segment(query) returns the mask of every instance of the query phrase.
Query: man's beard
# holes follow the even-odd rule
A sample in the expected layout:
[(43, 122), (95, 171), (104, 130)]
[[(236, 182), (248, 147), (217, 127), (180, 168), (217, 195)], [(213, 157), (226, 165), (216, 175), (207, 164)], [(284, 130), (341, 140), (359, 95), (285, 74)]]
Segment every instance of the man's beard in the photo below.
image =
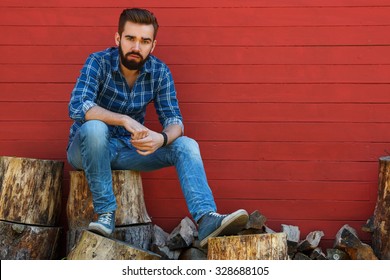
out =
[[(123, 66), (130, 70), (141, 70), (143, 66), (148, 59), (150, 55), (150, 52), (145, 59), (144, 59), (140, 53), (136, 52), (129, 52), (125, 54), (127, 55), (124, 54), (120, 44), (119, 45), (118, 50), (119, 48), (120, 59)], [(140, 57), (142, 59), (138, 62), (134, 60), (131, 60), (126, 57), (130, 56), (131, 55), (136, 55)]]

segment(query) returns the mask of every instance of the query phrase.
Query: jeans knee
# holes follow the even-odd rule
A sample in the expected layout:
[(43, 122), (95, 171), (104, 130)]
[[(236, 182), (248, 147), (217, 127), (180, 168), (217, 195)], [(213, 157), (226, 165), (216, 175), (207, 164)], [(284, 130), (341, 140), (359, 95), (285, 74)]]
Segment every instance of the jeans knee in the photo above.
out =
[(200, 155), (199, 147), (198, 143), (194, 139), (184, 136), (178, 138), (174, 141), (174, 145), (177, 149), (177, 151), (192, 155), (196, 155), (196, 156)]
[(86, 122), (80, 127), (80, 131), (79, 131), (82, 142), (87, 144), (88, 146), (93, 147), (97, 147), (106, 146), (108, 142), (108, 138), (109, 132), (108, 126), (103, 122), (98, 120), (91, 120)]

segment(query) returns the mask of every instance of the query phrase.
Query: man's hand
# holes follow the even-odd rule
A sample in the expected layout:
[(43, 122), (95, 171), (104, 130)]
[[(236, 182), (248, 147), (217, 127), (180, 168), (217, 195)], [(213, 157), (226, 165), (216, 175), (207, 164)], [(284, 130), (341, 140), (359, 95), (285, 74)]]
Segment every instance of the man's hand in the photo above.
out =
[(162, 134), (155, 132), (151, 130), (148, 130), (148, 135), (145, 137), (141, 139), (134, 139), (133, 136), (130, 141), (132, 145), (136, 148), (138, 153), (145, 156), (153, 153), (159, 148), (163, 145), (164, 138), (163, 138)]
[(143, 139), (148, 136), (151, 131), (143, 125), (133, 119), (129, 117), (128, 117), (124, 123), (123, 125), (125, 129), (131, 133), (132, 134), (131, 139), (136, 140)]

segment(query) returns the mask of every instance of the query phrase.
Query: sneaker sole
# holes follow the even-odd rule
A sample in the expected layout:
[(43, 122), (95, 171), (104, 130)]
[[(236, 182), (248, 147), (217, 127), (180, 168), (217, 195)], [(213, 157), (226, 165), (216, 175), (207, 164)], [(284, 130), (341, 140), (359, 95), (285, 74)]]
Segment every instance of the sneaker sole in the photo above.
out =
[(249, 217), (247, 211), (241, 209), (234, 212), (225, 218), (222, 222), (220, 227), (206, 237), (200, 242), (200, 246), (202, 247), (206, 247), (208, 243), (208, 238), (213, 237), (228, 235), (232, 235), (236, 234), (244, 228), (248, 221)]
[(102, 226), (98, 224), (90, 224), (88, 228), (88, 230), (97, 234), (101, 235), (105, 237), (109, 237), (112, 233), (113, 232), (108, 230)]

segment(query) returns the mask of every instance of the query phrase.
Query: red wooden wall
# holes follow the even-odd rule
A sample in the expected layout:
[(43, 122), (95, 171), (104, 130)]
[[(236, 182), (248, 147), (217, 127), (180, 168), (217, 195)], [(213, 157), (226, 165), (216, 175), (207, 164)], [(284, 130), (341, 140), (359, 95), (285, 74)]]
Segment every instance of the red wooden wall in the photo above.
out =
[[(257, 209), (268, 217), (268, 226), (278, 231), (282, 223), (300, 226), (303, 236), (313, 230), (323, 230), (330, 244), (339, 228), (347, 223), (359, 230), (361, 226), (373, 212), (376, 200), (378, 157), (388, 154), (390, 134), (389, 123), (390, 99), (390, 0), (302, 0), (298, 1), (232, 0), (113, 1), (93, 0), (78, 1), (72, 0), (1, 0), (0, 8), (0, 155), (64, 160), (70, 122), (67, 115), (67, 103), (78, 72), (89, 53), (114, 45), (114, 36), (120, 11), (130, 5), (148, 8), (156, 14), (161, 25), (155, 54), (170, 66), (176, 82), (187, 134), (199, 141), (208, 175), (220, 212), (227, 212), (244, 207), (250, 212)], [(154, 222), (169, 231), (188, 213), (173, 168), (143, 175), (146, 204)], [(67, 198), (69, 165), (65, 165), (63, 205)], [(150, 110), (148, 125), (159, 130)], [(360, 233), (367, 241), (369, 236)]]

